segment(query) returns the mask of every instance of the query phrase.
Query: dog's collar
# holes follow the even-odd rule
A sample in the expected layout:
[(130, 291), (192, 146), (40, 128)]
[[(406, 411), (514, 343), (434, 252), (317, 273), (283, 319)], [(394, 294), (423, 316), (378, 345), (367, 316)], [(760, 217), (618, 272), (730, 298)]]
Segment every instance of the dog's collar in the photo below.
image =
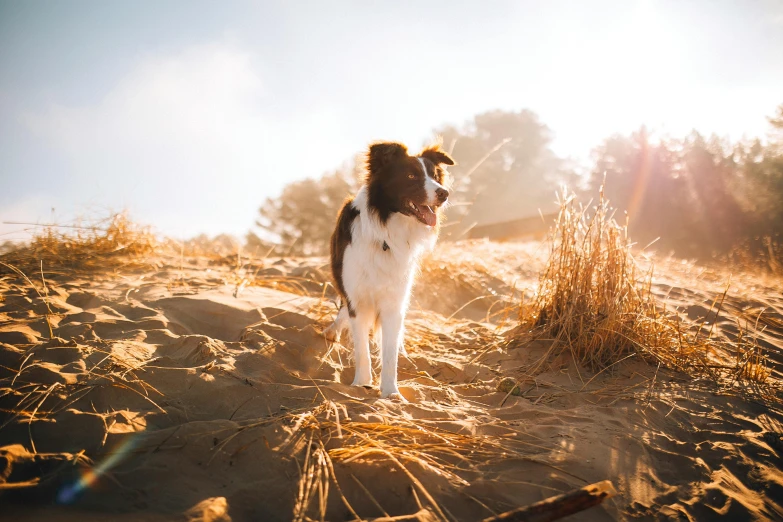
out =
[(382, 247), (383, 251), (388, 251), (390, 248), (386, 241), (383, 241)]

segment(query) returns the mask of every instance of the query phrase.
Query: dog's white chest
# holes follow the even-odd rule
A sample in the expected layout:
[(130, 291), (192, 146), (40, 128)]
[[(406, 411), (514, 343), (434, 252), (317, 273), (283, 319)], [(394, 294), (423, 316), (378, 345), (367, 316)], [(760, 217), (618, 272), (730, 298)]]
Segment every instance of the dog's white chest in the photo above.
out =
[(360, 230), (362, 222), (358, 222), (352, 243), (347, 247), (345, 253), (343, 277), (346, 290), (358, 300), (375, 306), (396, 301), (401, 305), (410, 289), (413, 277), (418, 265), (418, 249), (409, 247), (405, 242), (388, 240), (380, 241), (375, 237)]

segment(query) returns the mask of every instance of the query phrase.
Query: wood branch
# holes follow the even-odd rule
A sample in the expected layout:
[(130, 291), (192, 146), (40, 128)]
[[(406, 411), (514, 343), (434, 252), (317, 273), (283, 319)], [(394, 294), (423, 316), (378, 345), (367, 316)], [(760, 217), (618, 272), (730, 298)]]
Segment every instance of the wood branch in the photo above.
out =
[(437, 518), (429, 509), (423, 509), (413, 514), (407, 515), (383, 517), (370, 519), (370, 522), (437, 522)]
[(604, 480), (563, 494), (551, 497), (536, 503), (485, 519), (481, 522), (549, 522), (584, 510), (599, 504), (604, 500), (617, 495), (611, 481)]

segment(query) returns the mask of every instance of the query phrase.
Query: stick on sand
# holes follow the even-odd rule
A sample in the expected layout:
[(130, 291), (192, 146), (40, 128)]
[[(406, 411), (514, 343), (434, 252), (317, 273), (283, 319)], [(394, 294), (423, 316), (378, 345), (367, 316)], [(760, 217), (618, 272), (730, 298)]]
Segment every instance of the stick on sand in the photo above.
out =
[(617, 495), (611, 481), (604, 480), (566, 493), (548, 498), (539, 502), (498, 515), (484, 519), (482, 522), (549, 522), (584, 510), (599, 504), (605, 499)]

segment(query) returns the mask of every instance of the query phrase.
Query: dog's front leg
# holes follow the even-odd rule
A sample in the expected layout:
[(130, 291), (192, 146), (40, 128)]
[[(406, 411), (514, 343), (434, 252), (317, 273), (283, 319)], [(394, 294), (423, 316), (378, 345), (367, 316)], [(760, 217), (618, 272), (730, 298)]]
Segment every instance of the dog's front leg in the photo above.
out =
[(381, 328), (382, 332), (381, 359), (382, 364), (381, 373), (380, 389), (382, 398), (386, 398), (390, 397), (398, 399), (404, 400), (399, 392), (397, 381), (397, 374), (398, 356), (399, 350), (403, 342), (404, 334), (403, 314), (401, 310), (392, 310), (381, 310)]
[(370, 328), (374, 320), (373, 316), (365, 311), (361, 311), (354, 317), (350, 318), (351, 332), (354, 344), (355, 375), (352, 385), (368, 387), (372, 386), (372, 377), (369, 341)]

